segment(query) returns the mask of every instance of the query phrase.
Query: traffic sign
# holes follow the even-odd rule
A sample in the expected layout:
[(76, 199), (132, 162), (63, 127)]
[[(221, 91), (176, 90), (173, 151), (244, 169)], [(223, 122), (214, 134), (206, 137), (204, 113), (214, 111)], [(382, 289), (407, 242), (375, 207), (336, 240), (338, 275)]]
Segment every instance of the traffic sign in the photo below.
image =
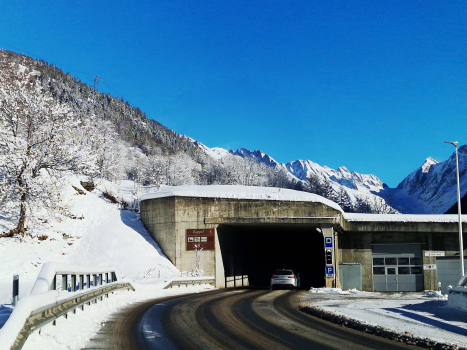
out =
[(325, 247), (328, 248), (328, 247), (332, 248), (333, 244), (333, 241), (332, 237), (325, 237)]
[(326, 277), (332, 277), (334, 274), (334, 266), (326, 266)]

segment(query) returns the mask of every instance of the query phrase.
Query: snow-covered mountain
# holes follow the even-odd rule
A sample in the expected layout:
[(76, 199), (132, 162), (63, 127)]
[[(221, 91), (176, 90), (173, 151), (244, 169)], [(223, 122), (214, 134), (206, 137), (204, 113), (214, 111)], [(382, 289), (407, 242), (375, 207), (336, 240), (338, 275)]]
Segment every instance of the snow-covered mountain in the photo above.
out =
[(210, 149), (196, 141), (197, 146), (205, 150), (205, 153), (216, 159), (220, 159), (229, 154), (241, 157), (247, 159), (251, 158), (264, 165), (274, 168), (282, 168), (297, 189), (305, 189), (308, 185), (309, 178), (314, 175), (323, 183), (329, 184), (332, 188), (336, 197), (342, 198), (343, 192), (354, 211), (362, 200), (370, 206), (365, 209), (377, 212), (395, 212), (391, 207), (387, 200), (377, 194), (388, 186), (374, 175), (368, 175), (355, 172), (350, 172), (346, 167), (342, 166), (337, 169), (332, 169), (326, 166), (322, 166), (309, 160), (298, 160), (285, 163), (279, 163), (270, 156), (259, 150), (252, 151), (242, 148), (235, 151), (229, 151), (217, 148)]
[[(353, 171), (351, 172), (344, 166), (334, 169), (320, 165), (309, 160), (297, 160), (286, 163), (279, 163), (267, 154), (258, 150), (252, 151), (242, 148), (235, 151), (228, 151), (232, 154), (247, 158), (252, 158), (271, 167), (282, 167), (299, 183), (304, 184), (311, 175), (316, 175), (322, 180), (328, 180), (334, 190), (339, 191), (342, 187), (349, 197), (350, 201), (354, 204), (358, 197), (363, 197), (372, 200), (378, 200), (382, 198), (390, 205), (401, 213), (425, 214), (436, 213), (445, 213), (451, 206), (457, 202), (456, 171), (455, 151), (447, 161), (439, 162), (430, 156), (419, 168), (410, 174), (395, 188), (390, 188), (375, 175), (361, 174)], [(458, 148), (461, 189), (461, 197), (467, 195), (467, 144)], [(217, 147), (218, 158), (229, 153), (224, 149), (221, 153)]]
[[(403, 213), (445, 213), (453, 204), (457, 202), (456, 158), (454, 152), (447, 160), (440, 162), (430, 157), (416, 170), (410, 174), (394, 189), (385, 189), (382, 195), (392, 195), (394, 206)], [(461, 192), (461, 198), (467, 193), (467, 144), (458, 148)]]
[(298, 160), (289, 162), (285, 164), (276, 161), (268, 155), (258, 150), (250, 151), (244, 148), (242, 148), (236, 151), (230, 151), (231, 154), (238, 155), (245, 158), (248, 157), (256, 159), (259, 162), (274, 167), (281, 166), (285, 169), (298, 180), (307, 181), (311, 173), (318, 176), (322, 179), (326, 179), (337, 185), (341, 185), (350, 189), (357, 190), (378, 192), (387, 186), (375, 175), (367, 175), (358, 173), (353, 171), (349, 172), (345, 166), (342, 166), (337, 169), (333, 169), (326, 166), (322, 166), (309, 160)]

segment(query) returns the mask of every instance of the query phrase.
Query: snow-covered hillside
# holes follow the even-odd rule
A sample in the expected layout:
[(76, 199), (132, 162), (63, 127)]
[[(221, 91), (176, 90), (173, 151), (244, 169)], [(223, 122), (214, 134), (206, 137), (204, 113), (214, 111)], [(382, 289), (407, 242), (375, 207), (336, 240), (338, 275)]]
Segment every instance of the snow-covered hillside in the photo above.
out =
[[(12, 278), (13, 274), (20, 274), (20, 297), (29, 293), (43, 263), (52, 262), (86, 266), (111, 266), (116, 267), (118, 278), (127, 277), (133, 280), (141, 279), (150, 269), (164, 277), (178, 276), (179, 272), (164, 255), (159, 247), (145, 229), (137, 213), (127, 210), (120, 210), (119, 204), (114, 204), (102, 196), (102, 192), (112, 193), (118, 198), (130, 203), (133, 199), (133, 181), (123, 181), (118, 184), (107, 182), (101, 182), (93, 192), (84, 191), (78, 177), (67, 178), (70, 182), (61, 195), (62, 201), (60, 205), (70, 213), (59, 222), (49, 218), (38, 212), (32, 214), (41, 220), (34, 226), (30, 226), (22, 242), (19, 236), (0, 238), (0, 255), (2, 259), (2, 269), (0, 269), (0, 304), (9, 304), (11, 300)], [(0, 231), (5, 231), (17, 224), (4, 213), (0, 218)], [(78, 193), (72, 186), (80, 190), (82, 194)]]

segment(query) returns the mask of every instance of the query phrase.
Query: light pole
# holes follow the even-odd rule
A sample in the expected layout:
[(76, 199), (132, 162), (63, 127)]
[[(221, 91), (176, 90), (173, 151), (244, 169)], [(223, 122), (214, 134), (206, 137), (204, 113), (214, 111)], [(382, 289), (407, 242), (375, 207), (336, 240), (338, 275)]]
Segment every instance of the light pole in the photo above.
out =
[(459, 235), (460, 257), (461, 273), (461, 277), (465, 276), (464, 275), (464, 259), (463, 242), (462, 231), (461, 210), (461, 203), (460, 188), (459, 171), (458, 150), (458, 142), (451, 142), (445, 141), (445, 143), (448, 143), (454, 145), (456, 150), (456, 163), (457, 183), (457, 187), (458, 209), (458, 213)]

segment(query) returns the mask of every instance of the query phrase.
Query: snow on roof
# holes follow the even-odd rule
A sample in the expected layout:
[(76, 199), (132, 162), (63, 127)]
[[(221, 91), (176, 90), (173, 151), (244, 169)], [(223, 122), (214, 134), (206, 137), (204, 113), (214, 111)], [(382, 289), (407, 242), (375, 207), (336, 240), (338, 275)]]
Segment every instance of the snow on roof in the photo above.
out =
[[(451, 223), (458, 222), (458, 215), (456, 214), (453, 215), (449, 214), (428, 214), (430, 215), (422, 214), (379, 214), (357, 213), (344, 213), (344, 220), (348, 222), (440, 222)], [(462, 215), (462, 222), (467, 222), (467, 215)]]
[(145, 193), (141, 197), (141, 201), (150, 199), (175, 196), (186, 197), (203, 197), (214, 198), (237, 199), (248, 199), (271, 200), (291, 201), (312, 202), (322, 203), (341, 212), (343, 211), (337, 204), (323, 197), (310, 193), (282, 188), (249, 186), (231, 185), (211, 185), (207, 186), (197, 185), (188, 185), (184, 186), (163, 186), (157, 191), (153, 188), (145, 188)]

